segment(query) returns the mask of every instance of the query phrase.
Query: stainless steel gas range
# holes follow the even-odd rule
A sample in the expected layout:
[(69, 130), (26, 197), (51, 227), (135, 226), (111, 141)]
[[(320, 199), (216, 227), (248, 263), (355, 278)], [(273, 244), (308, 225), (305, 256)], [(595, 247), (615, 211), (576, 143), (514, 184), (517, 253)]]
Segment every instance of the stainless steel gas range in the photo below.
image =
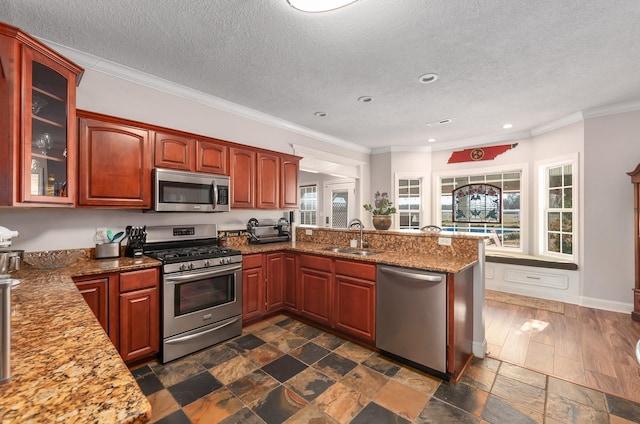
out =
[(147, 227), (147, 238), (144, 248), (144, 254), (162, 261), (162, 362), (165, 363), (236, 336), (242, 332), (242, 256), (240, 251), (217, 246), (217, 226), (212, 224)]

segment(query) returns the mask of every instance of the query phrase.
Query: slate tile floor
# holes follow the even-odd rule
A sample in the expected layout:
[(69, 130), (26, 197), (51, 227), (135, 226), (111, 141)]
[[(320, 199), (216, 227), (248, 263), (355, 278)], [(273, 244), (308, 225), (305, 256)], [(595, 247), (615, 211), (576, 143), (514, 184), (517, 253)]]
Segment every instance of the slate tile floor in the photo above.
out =
[(155, 362), (132, 370), (138, 383), (152, 405), (152, 423), (268, 423), (497, 423), (602, 423), (621, 424), (640, 421), (640, 404), (589, 389), (494, 359), (474, 360), (457, 385), (448, 383), (388, 360), (369, 350), (285, 316), (280, 315), (245, 328), (241, 336), (221, 344), (164, 365)]

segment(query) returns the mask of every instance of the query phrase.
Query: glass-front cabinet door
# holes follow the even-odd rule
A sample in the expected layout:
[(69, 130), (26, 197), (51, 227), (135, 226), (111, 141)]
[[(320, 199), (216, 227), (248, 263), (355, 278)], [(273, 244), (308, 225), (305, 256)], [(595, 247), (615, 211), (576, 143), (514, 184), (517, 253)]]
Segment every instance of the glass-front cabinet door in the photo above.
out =
[(24, 47), (22, 69), (22, 126), (23, 132), (22, 149), (21, 202), (74, 204), (76, 196), (76, 147), (75, 96), (76, 75), (51, 58), (37, 51)]

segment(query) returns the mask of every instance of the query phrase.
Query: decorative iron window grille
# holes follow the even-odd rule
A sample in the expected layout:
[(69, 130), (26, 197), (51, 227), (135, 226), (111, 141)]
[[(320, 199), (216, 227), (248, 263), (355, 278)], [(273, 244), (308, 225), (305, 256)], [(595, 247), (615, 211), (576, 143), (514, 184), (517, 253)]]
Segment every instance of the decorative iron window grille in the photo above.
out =
[(497, 224), (501, 223), (502, 216), (500, 203), (502, 197), (501, 188), (490, 184), (481, 183), (477, 184), (470, 184), (459, 187), (452, 191), (453, 205), (453, 222), (476, 223)]

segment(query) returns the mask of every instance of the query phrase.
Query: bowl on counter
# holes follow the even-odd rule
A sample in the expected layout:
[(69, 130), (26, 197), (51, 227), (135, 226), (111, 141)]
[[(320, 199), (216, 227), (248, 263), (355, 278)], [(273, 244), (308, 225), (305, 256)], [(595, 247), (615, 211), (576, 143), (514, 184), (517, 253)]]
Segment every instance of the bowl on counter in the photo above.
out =
[(58, 250), (54, 251), (50, 251), (32, 252), (24, 253), (23, 261), (35, 268), (42, 269), (56, 269), (68, 266), (80, 259), (84, 252), (81, 250)]

